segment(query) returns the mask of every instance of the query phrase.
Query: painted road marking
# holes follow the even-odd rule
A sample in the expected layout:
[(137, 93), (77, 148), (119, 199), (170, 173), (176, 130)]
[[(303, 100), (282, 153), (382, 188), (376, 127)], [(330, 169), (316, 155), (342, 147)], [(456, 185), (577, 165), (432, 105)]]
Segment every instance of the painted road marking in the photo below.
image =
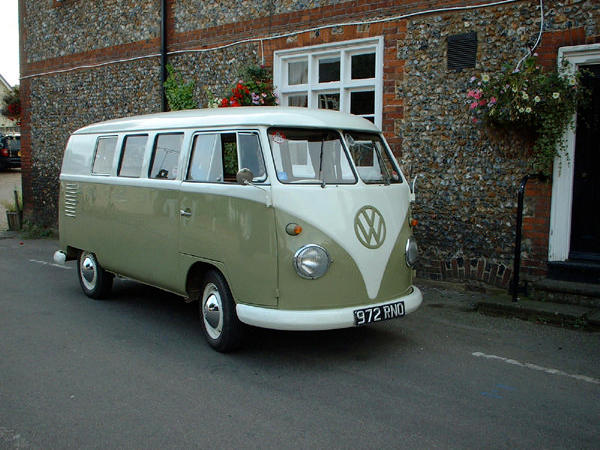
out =
[(543, 367), (535, 364), (517, 361), (517, 360), (506, 358), (494, 355), (490, 355), (479, 352), (475, 352), (471, 355), (478, 357), (489, 359), (499, 360), (509, 364), (540, 371), (556, 375), (564, 376), (587, 382), (595, 384), (600, 384), (600, 379), (595, 378), (583, 375), (574, 374), (570, 374), (560, 370), (556, 369)]
[(28, 261), (33, 262), (39, 264), (53, 266), (53, 267), (57, 267), (63, 269), (69, 270), (72, 268), (70, 267), (61, 265), (44, 261), (34, 260), (35, 259), (31, 259)]

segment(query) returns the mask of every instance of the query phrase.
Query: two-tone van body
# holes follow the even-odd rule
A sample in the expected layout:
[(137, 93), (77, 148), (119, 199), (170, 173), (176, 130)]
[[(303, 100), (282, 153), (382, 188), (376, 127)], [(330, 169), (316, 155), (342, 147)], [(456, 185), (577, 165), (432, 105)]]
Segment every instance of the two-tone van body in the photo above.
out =
[(402, 316), (417, 309), (423, 299), (420, 290), (411, 283), (417, 250), (411, 228), (409, 187), (379, 130), (366, 119), (333, 111), (272, 107), (252, 107), (183, 111), (119, 119), (87, 126), (72, 134), (66, 148), (60, 178), (59, 230), (62, 249), (54, 255), (56, 260), (77, 259), (80, 284), (87, 295), (96, 299), (107, 295), (114, 275), (130, 278), (199, 301), (203, 327), (208, 342), (220, 352), (238, 345), (243, 324), (283, 330), (320, 330), (358, 326)]

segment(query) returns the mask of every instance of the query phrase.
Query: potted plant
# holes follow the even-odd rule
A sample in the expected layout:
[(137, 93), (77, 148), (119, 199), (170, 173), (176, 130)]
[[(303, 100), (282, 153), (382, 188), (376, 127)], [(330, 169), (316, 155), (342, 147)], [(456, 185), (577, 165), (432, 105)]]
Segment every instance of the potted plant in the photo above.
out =
[(22, 204), (19, 193), (14, 189), (14, 201), (3, 201), (2, 204), (6, 210), (6, 214), (8, 226), (8, 231), (17, 231), (21, 229), (22, 223)]

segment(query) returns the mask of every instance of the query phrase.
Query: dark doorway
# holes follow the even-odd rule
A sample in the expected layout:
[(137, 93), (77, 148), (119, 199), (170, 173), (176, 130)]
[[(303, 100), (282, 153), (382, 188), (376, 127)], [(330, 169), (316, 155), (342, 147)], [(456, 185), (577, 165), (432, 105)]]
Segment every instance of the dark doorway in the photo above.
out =
[(589, 100), (578, 112), (577, 120), (573, 190), (572, 215), (569, 260), (583, 260), (600, 262), (600, 65), (581, 66), (584, 71), (582, 83), (589, 91)]

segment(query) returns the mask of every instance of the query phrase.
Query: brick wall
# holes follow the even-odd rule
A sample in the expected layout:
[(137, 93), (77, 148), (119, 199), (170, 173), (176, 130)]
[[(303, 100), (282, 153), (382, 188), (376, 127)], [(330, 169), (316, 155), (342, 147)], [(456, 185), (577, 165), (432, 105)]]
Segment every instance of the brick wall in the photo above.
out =
[[(261, 42), (250, 42), (207, 53), (182, 53), (168, 58), (185, 77), (197, 81), (195, 94), (200, 106), (206, 102), (205, 88), (219, 94), (238, 77), (237, 70), (247, 64), (260, 62), (264, 51), (266, 66), (273, 67), (273, 51), (378, 36), (384, 39), (383, 96), (383, 132), (406, 170), (422, 174), (417, 184), (417, 201), (413, 212), (420, 223), (416, 230), (422, 253), (420, 275), (437, 279), (471, 280), (506, 287), (511, 277), (517, 192), (521, 178), (529, 169), (519, 143), (508, 141), (470, 123), (465, 101), (469, 77), (499, 70), (503, 64), (515, 64), (537, 38), (540, 21), (537, 1), (523, 1), (475, 10), (441, 12), (384, 22), (323, 29)], [(55, 225), (58, 176), (64, 147), (70, 133), (89, 122), (160, 110), (159, 57), (155, 57), (24, 79), (21, 85), (24, 109), (23, 126), (23, 177), (26, 218), (44, 224)], [(23, 39), (21, 74), (26, 76), (154, 54), (159, 52), (160, 1), (89, 1), (69, 0), (65, 2), (21, 0)], [(442, 0), (427, 2), (370, 0), (336, 1), (261, 0), (233, 1), (168, 0), (168, 39), (169, 51), (208, 48), (238, 40), (345, 22), (394, 16), (444, 6), (473, 5), (481, 2)], [(537, 51), (543, 65), (553, 67), (559, 46), (596, 42), (600, 33), (599, 5), (589, 0), (570, 0), (565, 3), (554, 2), (546, 6), (544, 35)], [(526, 193), (523, 250), (523, 271), (529, 278), (544, 275), (547, 256), (551, 183), (530, 180)], [(447, 70), (446, 58), (447, 36), (476, 30), (478, 37), (477, 66), (460, 72)]]

